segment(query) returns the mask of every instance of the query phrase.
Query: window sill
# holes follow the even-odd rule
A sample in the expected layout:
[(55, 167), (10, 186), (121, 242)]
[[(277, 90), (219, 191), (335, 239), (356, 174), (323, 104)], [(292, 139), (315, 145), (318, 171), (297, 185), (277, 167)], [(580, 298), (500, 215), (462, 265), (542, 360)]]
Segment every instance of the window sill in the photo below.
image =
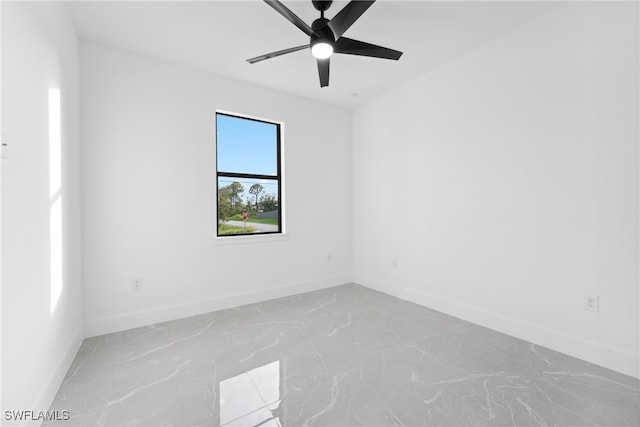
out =
[(271, 234), (251, 235), (231, 236), (225, 237), (221, 237), (215, 236), (215, 245), (218, 246), (244, 244), (262, 243), (278, 241), (283, 241), (288, 239), (288, 235), (282, 233), (280, 234)]

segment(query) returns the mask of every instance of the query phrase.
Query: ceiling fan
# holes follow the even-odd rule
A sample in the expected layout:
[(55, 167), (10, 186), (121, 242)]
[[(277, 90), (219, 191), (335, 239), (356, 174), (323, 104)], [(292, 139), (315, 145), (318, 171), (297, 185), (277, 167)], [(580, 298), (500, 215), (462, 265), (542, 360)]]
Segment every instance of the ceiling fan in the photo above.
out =
[(354, 0), (349, 3), (330, 20), (324, 17), (324, 13), (332, 5), (332, 0), (312, 0), (314, 7), (321, 13), (321, 17), (317, 19), (309, 26), (300, 18), (278, 0), (263, 0), (288, 20), (310, 37), (310, 43), (266, 54), (246, 60), (251, 64), (279, 56), (299, 51), (310, 47), (313, 55), (317, 60), (321, 88), (329, 85), (329, 78), (330, 56), (334, 53), (356, 55), (396, 60), (401, 57), (402, 52), (348, 38), (342, 36), (349, 27), (373, 4), (375, 0), (369, 1)]

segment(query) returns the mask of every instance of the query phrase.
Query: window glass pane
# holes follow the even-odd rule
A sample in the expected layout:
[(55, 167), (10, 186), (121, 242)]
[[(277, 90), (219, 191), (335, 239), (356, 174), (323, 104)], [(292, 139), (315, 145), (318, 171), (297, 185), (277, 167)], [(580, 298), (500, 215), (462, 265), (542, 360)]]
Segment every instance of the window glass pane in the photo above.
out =
[(217, 114), (217, 154), (218, 172), (248, 173), (262, 175), (277, 175), (278, 171), (277, 158), (278, 128), (277, 124), (263, 122), (221, 114)]
[[(280, 232), (279, 216), (278, 180), (242, 178), (218, 176), (218, 235), (263, 233)], [(247, 221), (243, 219), (243, 210), (247, 210)]]

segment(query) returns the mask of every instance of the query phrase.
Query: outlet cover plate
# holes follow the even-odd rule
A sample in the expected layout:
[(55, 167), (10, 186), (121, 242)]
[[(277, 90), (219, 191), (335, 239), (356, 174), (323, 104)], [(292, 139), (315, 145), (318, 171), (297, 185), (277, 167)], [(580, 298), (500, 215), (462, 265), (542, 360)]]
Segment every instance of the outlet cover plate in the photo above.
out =
[(143, 289), (143, 279), (141, 278), (136, 278), (132, 280), (132, 290), (135, 291), (139, 291)]
[(586, 311), (599, 312), (599, 298), (598, 296), (590, 295), (585, 295), (584, 300), (584, 308)]

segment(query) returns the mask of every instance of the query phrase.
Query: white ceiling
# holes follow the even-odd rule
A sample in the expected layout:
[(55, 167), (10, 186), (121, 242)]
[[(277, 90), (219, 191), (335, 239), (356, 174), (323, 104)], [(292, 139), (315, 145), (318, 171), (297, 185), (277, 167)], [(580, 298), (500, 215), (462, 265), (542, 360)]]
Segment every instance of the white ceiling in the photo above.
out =
[[(346, 32), (345, 36), (405, 52), (399, 62), (348, 55), (334, 55), (331, 59), (330, 87), (320, 88), (315, 60), (309, 51), (305, 50), (254, 64), (247, 63), (246, 59), (270, 52), (307, 43), (309, 37), (260, 0), (234, 1), (87, 1), (69, 2), (68, 6), (81, 38), (94, 41), (245, 81), (337, 105), (351, 107), (450, 61), (463, 54), (533, 20), (558, 5), (552, 2), (476, 1), (378, 1)], [(284, 4), (309, 24), (320, 15), (309, 1), (283, 0)], [(327, 13), (329, 20), (348, 2), (336, 0)]]

